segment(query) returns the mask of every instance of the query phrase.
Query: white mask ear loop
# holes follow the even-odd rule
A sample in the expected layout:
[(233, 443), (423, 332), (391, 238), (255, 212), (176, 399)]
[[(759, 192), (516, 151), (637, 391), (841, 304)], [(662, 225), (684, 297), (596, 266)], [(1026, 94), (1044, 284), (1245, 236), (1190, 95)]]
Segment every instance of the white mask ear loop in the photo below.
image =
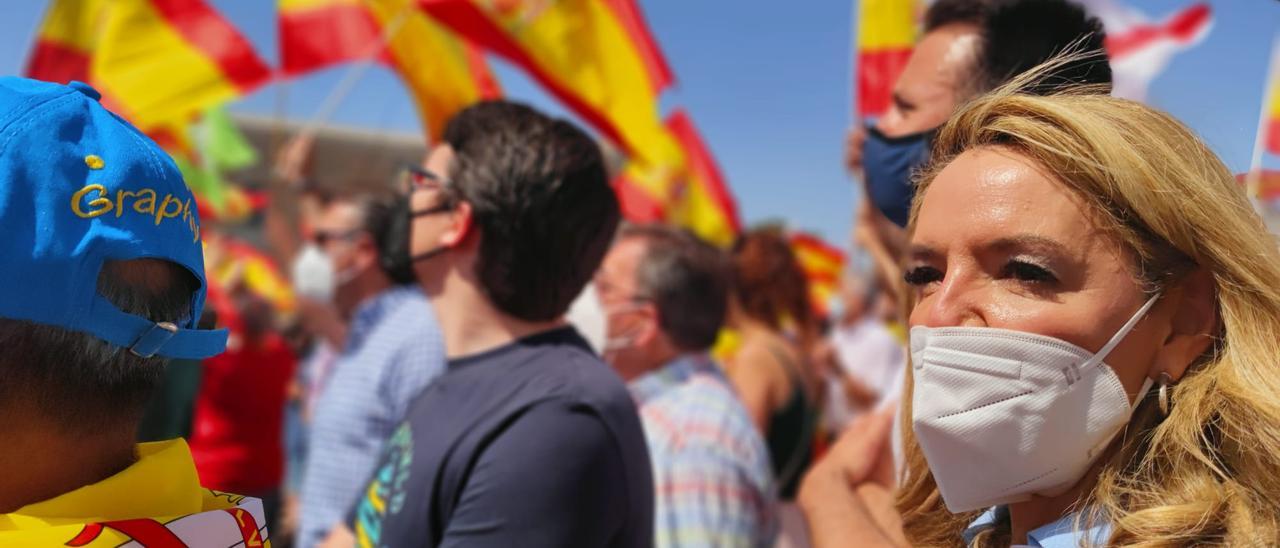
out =
[(1129, 333), (1135, 326), (1146, 314), (1161, 296), (1161, 293), (1157, 293), (1151, 297), (1145, 303), (1113, 336), (1093, 357), (1081, 365), (1081, 369), (1086, 369), (1097, 365), (1103, 361), (1106, 357)]

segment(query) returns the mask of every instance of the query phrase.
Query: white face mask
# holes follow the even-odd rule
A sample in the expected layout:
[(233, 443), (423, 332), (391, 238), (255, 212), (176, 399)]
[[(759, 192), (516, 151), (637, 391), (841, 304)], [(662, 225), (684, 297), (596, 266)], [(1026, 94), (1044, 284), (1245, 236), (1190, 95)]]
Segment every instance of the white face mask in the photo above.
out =
[[(633, 332), (606, 338), (603, 346), (603, 350), (602, 354), (606, 354), (629, 348), (635, 345), (635, 340), (640, 335), (633, 330)], [(631, 302), (611, 307), (606, 307), (604, 310), (607, 321), (612, 319), (615, 315), (633, 312), (642, 308), (645, 304), (633, 302)]]
[(331, 258), (321, 249), (313, 243), (307, 243), (294, 259), (291, 270), (295, 292), (300, 296), (323, 302), (331, 302), (337, 283), (336, 276)]
[[(1033, 495), (1056, 496), (1075, 485), (1132, 415), (1134, 407), (1115, 372), (1102, 361), (1158, 300), (1158, 295), (1151, 297), (1097, 354), (1056, 338), (1010, 330), (982, 327), (912, 327), (910, 334), (914, 381), (912, 416), (914, 432), (949, 511), (956, 513), (1027, 500)], [(1134, 403), (1140, 401), (1153, 383), (1148, 378)]]

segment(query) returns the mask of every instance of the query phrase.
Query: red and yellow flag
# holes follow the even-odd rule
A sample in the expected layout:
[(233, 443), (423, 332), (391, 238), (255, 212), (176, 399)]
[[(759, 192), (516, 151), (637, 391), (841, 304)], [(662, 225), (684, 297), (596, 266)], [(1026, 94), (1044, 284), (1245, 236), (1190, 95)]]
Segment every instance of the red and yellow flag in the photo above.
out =
[(741, 231), (741, 224), (735, 200), (723, 175), (689, 117), (683, 110), (676, 110), (663, 124), (670, 137), (680, 148), (657, 164), (647, 165), (640, 161), (632, 161), (615, 183), (624, 215), (635, 222), (664, 221), (686, 228), (709, 242), (723, 246), (730, 245)]
[(53, 0), (39, 31), (26, 71), (29, 77), (64, 83), (71, 80), (87, 81), (102, 93), (104, 104), (146, 131), (181, 124), (205, 109), (244, 94), (269, 81), (270, 71), (249, 43), (228, 21), (201, 0)]
[(801, 268), (804, 272), (808, 281), (811, 303), (813, 310), (824, 317), (828, 314), (830, 301), (839, 289), (846, 257), (843, 251), (814, 235), (802, 232), (794, 232), (790, 238), (791, 246)]
[(439, 139), (449, 119), (460, 109), (483, 99), (500, 97), (501, 91), (480, 50), (415, 8), (414, 0), (279, 0), (279, 32), (283, 73), (294, 76), (343, 62), (377, 59), (395, 69), (410, 90), (431, 139)]
[(917, 0), (860, 0), (858, 4), (857, 65), (856, 81), (858, 113), (864, 117), (877, 117), (887, 111), (891, 103), (893, 88), (899, 75), (907, 63), (917, 38), (917, 16), (919, 7)]
[[(1276, 67), (1270, 76), (1271, 80), (1269, 87), (1270, 91), (1266, 107), (1267, 111), (1266, 132), (1266, 148), (1270, 153), (1280, 155), (1280, 67)], [(1280, 61), (1274, 64), (1280, 65)]]
[(523, 69), (574, 112), (633, 157), (655, 165), (674, 147), (659, 120), (659, 93), (672, 83), (673, 77), (634, 0), (416, 0), (426, 13), (479, 45), (503, 57)]

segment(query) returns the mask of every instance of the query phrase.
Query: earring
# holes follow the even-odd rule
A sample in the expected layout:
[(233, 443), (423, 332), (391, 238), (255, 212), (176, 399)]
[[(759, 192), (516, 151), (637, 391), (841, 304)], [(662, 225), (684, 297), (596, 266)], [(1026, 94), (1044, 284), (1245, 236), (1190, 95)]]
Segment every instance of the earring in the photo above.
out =
[(1168, 416), (1170, 403), (1168, 393), (1170, 385), (1174, 384), (1171, 376), (1166, 372), (1161, 372), (1157, 381), (1159, 385), (1158, 394), (1158, 406), (1163, 416)]

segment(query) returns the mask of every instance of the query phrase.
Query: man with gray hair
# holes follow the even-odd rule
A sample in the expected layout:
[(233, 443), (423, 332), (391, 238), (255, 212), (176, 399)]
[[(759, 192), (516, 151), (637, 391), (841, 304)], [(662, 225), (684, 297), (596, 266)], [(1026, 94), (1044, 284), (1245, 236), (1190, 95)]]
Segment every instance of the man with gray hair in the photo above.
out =
[(227, 333), (197, 328), (206, 290), (199, 221), (194, 201), (173, 161), (153, 142), (98, 103), (99, 93), (81, 82), (66, 86), (13, 77), (0, 79), (0, 258), (0, 401), (0, 546), (223, 545), (263, 546), (267, 539), (261, 501), (202, 489), (190, 453), (183, 440), (134, 444), (143, 410), (158, 381), (167, 358), (199, 360), (222, 352)]
[(748, 414), (717, 365), (707, 355), (723, 323), (727, 307), (729, 275), (726, 260), (718, 250), (683, 230), (658, 225), (624, 226), (596, 276), (595, 284), (607, 316), (606, 360), (621, 374), (639, 407), (652, 462), (655, 485), (655, 546), (771, 546), (776, 528), (775, 499), (768, 451)]

